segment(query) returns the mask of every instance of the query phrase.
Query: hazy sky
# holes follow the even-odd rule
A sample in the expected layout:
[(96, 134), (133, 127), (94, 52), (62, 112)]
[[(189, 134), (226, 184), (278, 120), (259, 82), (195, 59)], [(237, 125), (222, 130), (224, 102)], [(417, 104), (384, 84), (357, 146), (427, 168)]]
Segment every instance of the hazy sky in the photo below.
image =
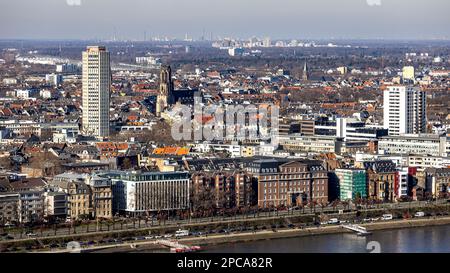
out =
[(208, 37), (212, 31), (214, 36), (246, 38), (253, 36), (269, 36), (273, 38), (349, 38), (450, 39), (450, 1), (446, 0), (0, 0), (0, 39), (10, 38), (45, 39), (111, 39), (116, 31), (118, 39), (143, 39), (145, 31), (148, 38), (152, 36), (164, 36), (183, 38), (187, 32), (190, 37), (199, 38), (204, 30)]

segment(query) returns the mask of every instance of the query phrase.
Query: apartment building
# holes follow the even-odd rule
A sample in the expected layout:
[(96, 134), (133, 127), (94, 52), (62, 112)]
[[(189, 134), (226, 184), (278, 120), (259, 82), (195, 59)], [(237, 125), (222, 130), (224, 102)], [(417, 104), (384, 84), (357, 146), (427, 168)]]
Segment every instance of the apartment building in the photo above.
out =
[(427, 124), (426, 117), (426, 94), (418, 87), (397, 85), (395, 86), (389, 86), (385, 92), (384, 90), (384, 128), (389, 130), (389, 135), (396, 136), (404, 134), (416, 134), (425, 133)]

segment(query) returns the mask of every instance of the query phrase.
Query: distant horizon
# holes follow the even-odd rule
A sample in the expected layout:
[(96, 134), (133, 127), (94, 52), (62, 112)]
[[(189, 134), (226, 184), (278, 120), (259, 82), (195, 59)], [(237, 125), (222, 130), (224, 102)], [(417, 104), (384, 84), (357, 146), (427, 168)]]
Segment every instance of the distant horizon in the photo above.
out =
[(450, 8), (450, 1), (434, 0), (423, 1), (413, 0), (247, 0), (213, 0), (215, 5), (211, 5), (211, 0), (177, 0), (155, 1), (133, 0), (122, 1), (116, 0), (42, 0), (38, 1), (20, 0), (1, 0), (0, 5), (0, 24), (7, 27), (0, 28), (0, 39), (17, 40), (33, 39), (54, 40), (114, 40), (148, 40), (143, 37), (168, 36), (183, 40), (186, 34), (191, 38), (230, 37), (271, 37), (276, 40), (285, 40), (292, 36), (302, 40), (426, 40), (450, 40), (450, 18), (447, 13)]
[[(171, 39), (167, 41), (163, 40), (155, 40), (147, 39), (149, 40), (129, 39), (118, 39), (114, 40), (106, 39), (97, 39), (93, 38), (89, 39), (73, 38), (0, 38), (0, 42), (9, 41), (20, 41), (53, 42), (51, 41), (60, 42), (70, 41), (83, 42), (106, 42), (111, 43), (118, 42), (116, 43), (125, 42), (168, 42), (173, 41), (187, 43), (196, 43), (201, 42), (206, 43), (210, 42), (219, 41), (219, 39), (215, 39), (211, 40), (207, 39), (203, 40), (195, 39), (191, 41), (187, 41), (182, 38), (176, 37), (161, 36), (160, 39), (167, 38)], [(278, 41), (289, 41), (296, 40), (300, 42), (315, 42), (336, 41), (351, 42), (366, 41), (371, 42), (369, 41), (401, 42), (450, 42), (450, 38), (429, 38), (425, 39), (405, 38), (276, 38), (268, 37), (271, 39), (272, 43)], [(226, 39), (232, 39), (242, 41), (246, 41), (253, 37), (259, 38), (261, 39), (266, 37), (251, 36), (247, 38), (224, 37), (220, 37), (221, 40)]]

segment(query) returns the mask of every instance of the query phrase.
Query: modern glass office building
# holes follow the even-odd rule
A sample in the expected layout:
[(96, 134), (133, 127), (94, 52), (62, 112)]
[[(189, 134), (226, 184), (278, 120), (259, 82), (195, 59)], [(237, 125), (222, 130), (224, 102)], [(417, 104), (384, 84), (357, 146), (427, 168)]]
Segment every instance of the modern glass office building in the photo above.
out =
[(148, 212), (163, 211), (169, 211), (189, 208), (190, 182), (189, 172), (146, 172), (110, 171), (99, 175), (111, 179), (113, 194), (113, 211), (121, 213), (140, 214)]
[(340, 192), (339, 196), (341, 201), (348, 200), (352, 200), (356, 198), (367, 198), (367, 180), (366, 171), (363, 169), (336, 169), (335, 172), (337, 177), (339, 181), (339, 186)]

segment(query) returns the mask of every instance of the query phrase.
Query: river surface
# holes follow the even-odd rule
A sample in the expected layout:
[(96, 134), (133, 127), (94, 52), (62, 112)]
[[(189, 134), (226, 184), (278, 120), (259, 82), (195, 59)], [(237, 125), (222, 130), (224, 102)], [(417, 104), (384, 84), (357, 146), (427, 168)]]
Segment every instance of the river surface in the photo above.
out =
[(208, 246), (204, 248), (204, 253), (366, 253), (374, 251), (378, 251), (382, 253), (450, 253), (450, 226), (432, 226), (428, 227), (412, 228), (390, 230), (376, 231), (371, 235), (364, 237), (360, 237), (354, 234), (334, 234), (292, 238), (274, 239), (249, 242), (224, 244)]

